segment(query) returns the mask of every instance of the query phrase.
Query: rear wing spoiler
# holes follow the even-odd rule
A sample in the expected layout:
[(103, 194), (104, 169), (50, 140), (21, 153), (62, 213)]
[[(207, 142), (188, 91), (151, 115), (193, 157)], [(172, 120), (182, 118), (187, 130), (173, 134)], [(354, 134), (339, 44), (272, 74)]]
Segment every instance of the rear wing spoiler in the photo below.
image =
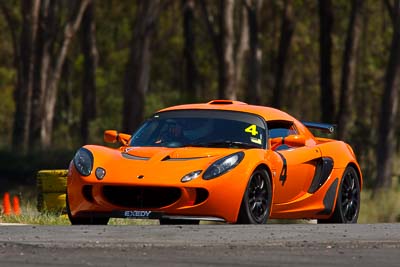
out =
[(305, 125), (307, 128), (320, 130), (326, 133), (332, 134), (335, 131), (336, 125), (332, 124), (322, 123), (310, 122), (306, 122), (302, 121), (303, 125)]

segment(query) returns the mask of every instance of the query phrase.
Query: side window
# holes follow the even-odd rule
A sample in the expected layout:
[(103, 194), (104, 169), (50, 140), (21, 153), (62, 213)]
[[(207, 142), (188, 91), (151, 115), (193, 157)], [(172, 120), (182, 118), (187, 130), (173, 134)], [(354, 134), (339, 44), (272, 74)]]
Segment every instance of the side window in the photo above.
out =
[(297, 130), (294, 125), (293, 122), (287, 121), (271, 121), (267, 122), (269, 134), (269, 138), (284, 137), (298, 133)]

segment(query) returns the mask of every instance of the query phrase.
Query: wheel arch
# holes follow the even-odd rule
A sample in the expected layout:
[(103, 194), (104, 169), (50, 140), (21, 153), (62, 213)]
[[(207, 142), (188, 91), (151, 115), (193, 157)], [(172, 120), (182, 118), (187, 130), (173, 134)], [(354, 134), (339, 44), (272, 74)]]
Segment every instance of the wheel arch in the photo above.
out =
[(362, 175), (360, 168), (356, 163), (352, 162), (350, 162), (346, 167), (346, 168), (349, 167), (353, 167), (357, 173), (358, 179), (360, 186), (360, 191), (362, 191), (363, 182)]
[(272, 188), (275, 186), (273, 184), (272, 173), (268, 165), (264, 163), (263, 163), (259, 165), (255, 168), (255, 170), (260, 168), (266, 170), (269, 176), (269, 178), (271, 182)]
[[(268, 174), (271, 183), (272, 197), (272, 201), (273, 203), (274, 191), (274, 185), (272, 177), (272, 173), (271, 170), (267, 164), (263, 163), (261, 163), (254, 168), (250, 174), (246, 183), (246, 185), (245, 190), (246, 190), (247, 185), (252, 175), (257, 169), (261, 169), (265, 170)], [(236, 221), (238, 220), (239, 216), (239, 214), (242, 202), (244, 197), (245, 192), (244, 190), (244, 192), (242, 195), (242, 199), (236, 213)], [(272, 206), (272, 202), (270, 212), (271, 214)]]
[[(362, 181), (361, 171), (358, 166), (356, 162), (349, 162), (344, 169), (342, 177), (338, 186), (334, 204), (334, 208), (332, 213), (330, 214), (328, 218), (324, 219), (318, 219), (318, 223), (357, 223), (358, 216), (360, 209), (360, 196)], [(346, 172), (349, 168), (353, 168), (356, 173), (358, 177), (357, 181), (359, 182), (359, 191), (357, 199), (358, 199), (357, 204), (357, 209), (354, 214), (351, 215), (351, 220), (347, 218), (340, 207), (339, 202), (343, 198), (338, 196), (341, 194), (342, 187), (344, 182)], [(352, 203), (353, 197), (351, 195), (351, 202), (348, 201), (347, 203)], [(349, 196), (345, 196), (348, 200)]]
[(270, 213), (272, 210), (272, 203), (274, 203), (274, 199), (275, 185), (273, 181), (272, 172), (270, 168), (267, 164), (263, 163), (260, 163), (255, 169), (255, 170), (259, 168), (264, 169), (266, 171), (267, 171), (271, 184), (272, 197), (271, 202), (272, 200), (271, 206), (271, 208)]

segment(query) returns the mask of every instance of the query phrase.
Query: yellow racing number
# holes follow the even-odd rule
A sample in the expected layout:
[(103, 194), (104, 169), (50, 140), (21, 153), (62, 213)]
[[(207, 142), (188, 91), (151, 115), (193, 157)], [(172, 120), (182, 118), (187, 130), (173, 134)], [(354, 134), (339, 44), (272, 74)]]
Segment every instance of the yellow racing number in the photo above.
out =
[(254, 136), (258, 134), (257, 127), (254, 123), (253, 125), (251, 125), (245, 129), (245, 133), (246, 132), (250, 133)]

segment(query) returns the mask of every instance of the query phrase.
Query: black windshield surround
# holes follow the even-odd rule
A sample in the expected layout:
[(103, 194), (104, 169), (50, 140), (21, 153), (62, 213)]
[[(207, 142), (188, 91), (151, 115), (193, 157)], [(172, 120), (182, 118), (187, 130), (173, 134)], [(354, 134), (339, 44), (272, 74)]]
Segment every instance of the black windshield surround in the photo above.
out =
[(157, 113), (147, 120), (133, 135), (129, 146), (144, 147), (207, 147), (247, 149), (254, 148), (260, 148), (264, 149), (266, 146), (266, 124), (263, 118), (257, 115), (249, 113), (235, 111), (217, 110), (175, 110)]

